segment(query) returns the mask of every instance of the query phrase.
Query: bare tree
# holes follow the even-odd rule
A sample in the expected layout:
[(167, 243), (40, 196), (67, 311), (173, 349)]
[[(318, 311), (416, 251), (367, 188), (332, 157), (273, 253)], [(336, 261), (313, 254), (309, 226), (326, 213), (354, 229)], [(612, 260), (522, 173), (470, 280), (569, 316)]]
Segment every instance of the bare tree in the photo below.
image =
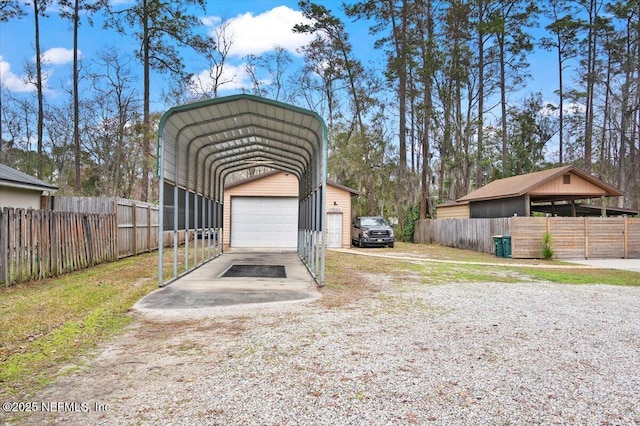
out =
[(44, 79), (42, 71), (42, 55), (40, 41), (40, 17), (47, 17), (46, 10), (47, 6), (50, 4), (51, 0), (32, 0), (34, 23), (35, 51), (35, 70), (29, 72), (30, 76), (29, 81), (35, 85), (37, 93), (38, 107), (37, 140), (37, 178), (43, 179), (43, 165), (44, 161), (43, 152), (44, 112)]
[(140, 177), (138, 172), (143, 158), (137, 144), (141, 142), (140, 110), (141, 102), (139, 94), (135, 87), (137, 82), (130, 67), (133, 59), (122, 55), (115, 47), (99, 52), (98, 59), (95, 64), (96, 70), (91, 76), (93, 91), (96, 97), (92, 100), (93, 108), (86, 131), (90, 134), (86, 141), (88, 152), (98, 168), (98, 182), (101, 192), (113, 196), (130, 197), (132, 189), (132, 184)]
[[(245, 67), (251, 79), (254, 93), (259, 96), (268, 96), (275, 100), (281, 100), (281, 98), (286, 97), (285, 91), (285, 75), (288, 66), (292, 61), (291, 57), (287, 51), (281, 46), (274, 46), (273, 52), (266, 53), (260, 56), (254, 55), (247, 55), (245, 58), (247, 62)], [(260, 78), (264, 72), (266, 74), (265, 78)]]
[(198, 94), (200, 98), (217, 98), (219, 90), (223, 85), (235, 82), (236, 75), (230, 76), (227, 75), (225, 66), (233, 43), (232, 38), (232, 34), (228, 34), (229, 28), (229, 21), (222, 20), (220, 24), (214, 31), (213, 42), (203, 49), (203, 54), (207, 61), (208, 78), (205, 82), (198, 76), (191, 76), (191, 87), (193, 92)]
[(157, 0), (137, 0), (132, 6), (121, 10), (111, 10), (106, 24), (115, 27), (120, 33), (125, 33), (125, 26), (133, 27), (134, 35), (141, 44), (136, 56), (141, 60), (143, 67), (143, 129), (142, 133), (143, 141), (142, 145), (143, 169), (141, 185), (141, 201), (148, 201), (150, 171), (153, 160), (151, 149), (151, 114), (150, 110), (151, 96), (151, 85), (150, 74), (152, 69), (162, 72), (185, 76), (183, 58), (175, 45), (191, 47), (200, 52), (213, 41), (206, 39), (193, 32), (201, 24), (197, 17), (192, 14), (190, 8), (194, 6), (204, 10), (205, 0), (177, 0), (169, 2), (164, 2)]
[[(12, 19), (20, 18), (26, 15), (21, 3), (17, 1), (5, 1), (0, 3), (0, 23), (7, 22)], [(4, 162), (3, 161), (3, 121), (4, 119), (1, 113), (0, 115), (0, 163)], [(3, 99), (2, 92), (4, 91), (0, 87), (0, 111), (3, 111), (2, 103)]]
[(78, 39), (81, 13), (88, 17), (90, 25), (92, 23), (90, 16), (101, 8), (107, 6), (107, 0), (88, 1), (86, 0), (58, 0), (61, 7), (60, 17), (71, 20), (73, 32), (73, 133), (74, 167), (74, 189), (77, 194), (81, 189), (81, 152), (79, 128), (80, 113), (79, 76)]

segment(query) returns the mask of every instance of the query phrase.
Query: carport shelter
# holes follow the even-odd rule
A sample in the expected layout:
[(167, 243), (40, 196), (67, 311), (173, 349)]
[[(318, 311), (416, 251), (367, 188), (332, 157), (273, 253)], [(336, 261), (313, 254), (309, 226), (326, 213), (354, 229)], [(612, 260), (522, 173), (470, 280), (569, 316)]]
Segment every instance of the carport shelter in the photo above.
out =
[[(235, 95), (174, 107), (164, 114), (159, 124), (158, 169), (160, 184), (160, 204), (161, 242), (166, 231), (173, 235), (173, 267), (167, 279), (164, 272), (163, 245), (159, 247), (159, 284), (163, 286), (186, 274), (222, 253), (225, 180), (231, 173), (260, 165), (291, 174), (297, 178), (298, 186), (297, 209), (297, 252), (317, 282), (323, 285), (326, 239), (322, 238), (325, 227), (327, 130), (322, 119), (314, 112), (272, 100), (249, 95)], [(178, 246), (182, 234), (185, 239), (184, 256), (179, 254)]]
[[(561, 216), (596, 215), (600, 216), (629, 214), (629, 210), (616, 208), (607, 206), (606, 199), (610, 197), (619, 197), (625, 195), (621, 191), (597, 178), (571, 165), (496, 180), (452, 202), (437, 207), (437, 218), (492, 218), (516, 216), (530, 216), (536, 211)], [(575, 200), (599, 199), (600, 206), (576, 204)]]

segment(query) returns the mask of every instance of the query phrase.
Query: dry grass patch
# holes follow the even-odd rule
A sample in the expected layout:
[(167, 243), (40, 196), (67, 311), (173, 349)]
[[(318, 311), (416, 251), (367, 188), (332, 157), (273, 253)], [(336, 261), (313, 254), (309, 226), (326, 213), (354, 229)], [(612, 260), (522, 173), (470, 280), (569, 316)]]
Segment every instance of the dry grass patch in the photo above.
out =
[(317, 301), (323, 306), (329, 308), (338, 308), (355, 302), (362, 298), (380, 291), (380, 285), (370, 278), (372, 274), (392, 274), (397, 273), (399, 260), (368, 257), (332, 251), (327, 251), (326, 258), (326, 267), (325, 286), (320, 290), (324, 296)]
[[(417, 244), (402, 242), (396, 242), (394, 249), (389, 248), (353, 249), (369, 252), (401, 257), (403, 256), (412, 257), (419, 257), (427, 259), (442, 260), (449, 260), (457, 262), (495, 263), (507, 265), (515, 263), (538, 265), (548, 263), (549, 261), (537, 259), (513, 259), (498, 257), (492, 254), (479, 252), (471, 250), (467, 250), (448, 247), (437, 244)], [(561, 263), (563, 262), (553, 261), (555, 263)]]
[(1, 386), (0, 397), (16, 394), (26, 394), (48, 383), (61, 365), (122, 329), (132, 320), (126, 313), (136, 301), (157, 287), (155, 276), (157, 269), (157, 254), (152, 253), (97, 266), (89, 269), (72, 273), (53, 279), (21, 284), (0, 290), (0, 301), (2, 312), (0, 319), (0, 380)]

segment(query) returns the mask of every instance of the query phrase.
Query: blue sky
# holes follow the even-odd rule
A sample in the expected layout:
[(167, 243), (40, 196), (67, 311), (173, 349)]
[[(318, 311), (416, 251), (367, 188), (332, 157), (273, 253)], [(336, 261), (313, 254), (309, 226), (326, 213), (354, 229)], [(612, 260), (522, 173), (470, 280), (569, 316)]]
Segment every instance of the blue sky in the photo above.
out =
[[(243, 57), (249, 54), (259, 55), (272, 50), (275, 45), (283, 47), (295, 57), (299, 57), (295, 50), (310, 41), (311, 36), (293, 34), (290, 29), (293, 25), (305, 21), (295, 1), (244, 0), (240, 1), (209, 1), (205, 15), (201, 16), (204, 25), (203, 30), (210, 33), (224, 20), (228, 22), (233, 44), (226, 70), (234, 81), (223, 86), (223, 92), (235, 93), (249, 84), (244, 68)], [(25, 82), (24, 64), (34, 59), (33, 18), (30, 14), (19, 20), (13, 20), (0, 26), (0, 77), (4, 86), (14, 93), (35, 91), (34, 86)], [(56, 10), (50, 10), (48, 18), (41, 18), (41, 48), (44, 53), (44, 68), (47, 78), (47, 96), (51, 101), (64, 93), (61, 88), (68, 85), (73, 55), (72, 32), (68, 22), (60, 19)], [(95, 53), (106, 45), (116, 46), (124, 54), (133, 54), (139, 46), (133, 38), (116, 33), (114, 29), (106, 30), (102, 28), (102, 15), (94, 15), (95, 26), (89, 26), (85, 20), (80, 28), (79, 47), (83, 61), (87, 61), (95, 57)], [(207, 71), (204, 61), (186, 58), (187, 71), (196, 75)], [(367, 37), (367, 27), (359, 23), (350, 29)], [(327, 1), (327, 6), (338, 10), (340, 1)], [(369, 43), (361, 45), (361, 50), (372, 49), (373, 39)], [(124, 7), (127, 3), (121, 0), (116, 7)]]
[[(292, 34), (290, 29), (294, 24), (302, 22), (303, 18), (297, 7), (297, 1), (255, 0), (216, 1), (208, 1), (206, 13), (202, 17), (208, 32), (214, 30), (223, 19), (228, 22), (233, 44), (226, 70), (234, 81), (222, 87), (221, 95), (233, 93), (248, 87), (249, 81), (244, 72), (244, 56), (248, 54), (259, 55), (268, 51), (275, 45), (281, 46), (296, 56), (296, 49), (310, 41), (309, 36)], [(0, 77), (4, 86), (14, 93), (33, 91), (34, 87), (24, 82), (24, 63), (34, 58), (33, 18), (30, 14), (20, 20), (13, 20), (0, 26)], [(60, 19), (56, 10), (50, 10), (49, 17), (41, 20), (41, 48), (45, 53), (48, 101), (53, 101), (64, 94), (63, 87), (69, 86), (72, 55), (72, 33), (68, 22)], [(87, 61), (95, 57), (95, 52), (107, 45), (114, 45), (124, 54), (132, 54), (139, 47), (134, 39), (102, 28), (102, 15), (94, 16), (95, 24), (92, 28), (84, 21), (80, 29), (80, 49), (83, 60)], [(366, 63), (383, 67), (382, 52), (373, 50), (374, 37), (368, 34), (368, 24), (363, 22), (353, 23), (340, 12), (340, 1), (320, 1), (335, 14), (344, 20), (357, 56)], [(542, 91), (545, 101), (554, 101), (553, 88), (556, 84), (556, 66), (551, 53), (539, 50), (530, 57), (531, 73), (536, 77), (528, 83), (527, 92)], [(205, 72), (206, 68), (203, 62), (186, 60), (188, 71), (196, 75)], [(525, 94), (514, 94), (511, 100), (518, 104)], [(117, 0), (121, 7), (127, 6), (127, 0)], [(158, 102), (159, 89), (152, 93)]]

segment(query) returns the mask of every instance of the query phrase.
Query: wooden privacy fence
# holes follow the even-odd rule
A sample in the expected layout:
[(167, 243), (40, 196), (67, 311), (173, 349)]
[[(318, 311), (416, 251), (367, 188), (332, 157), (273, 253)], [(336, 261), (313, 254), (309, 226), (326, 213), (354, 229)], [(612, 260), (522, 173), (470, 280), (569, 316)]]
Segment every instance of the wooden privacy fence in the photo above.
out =
[(19, 282), (54, 276), (95, 265), (107, 261), (116, 260), (116, 248), (113, 237), (116, 227), (114, 214), (90, 214), (24, 209), (3, 208), (0, 212), (0, 281), (6, 286)]
[(420, 220), (415, 222), (413, 241), (416, 243), (436, 243), (455, 248), (468, 249), (488, 253), (494, 253), (493, 235), (510, 235), (510, 229), (509, 218), (496, 218), (494, 219), (442, 219)]
[(560, 259), (583, 258), (640, 258), (640, 219), (623, 216), (614, 217), (580, 217), (576, 218), (564, 217), (531, 218), (517, 217), (511, 218), (512, 258), (540, 258), (542, 236), (548, 232), (551, 237), (551, 245), (556, 257)]
[(414, 229), (414, 243), (437, 243), (447, 246), (495, 254), (493, 235), (511, 235), (511, 258), (540, 258), (544, 233), (549, 232), (552, 241), (551, 245), (556, 257), (560, 259), (583, 258), (640, 258), (640, 218), (619, 217), (582, 217), (578, 218), (560, 217), (534, 218), (530, 217), (519, 217), (488, 219), (441, 219), (416, 221)]
[(90, 213), (108, 213), (116, 215), (117, 231), (114, 236), (119, 258), (135, 255), (145, 252), (157, 250), (158, 244), (159, 206), (153, 204), (120, 198), (78, 197), (56, 197), (54, 203), (54, 210)]

